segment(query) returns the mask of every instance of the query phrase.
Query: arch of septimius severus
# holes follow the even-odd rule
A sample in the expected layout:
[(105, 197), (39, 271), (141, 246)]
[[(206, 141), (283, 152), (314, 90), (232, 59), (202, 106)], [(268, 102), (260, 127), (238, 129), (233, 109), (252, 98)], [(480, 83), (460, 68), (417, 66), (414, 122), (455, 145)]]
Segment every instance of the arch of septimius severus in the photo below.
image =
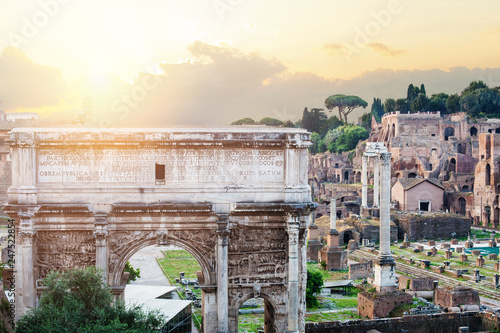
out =
[(16, 222), (16, 316), (36, 305), (41, 280), (50, 271), (76, 266), (95, 265), (103, 269), (108, 283), (117, 297), (123, 292), (122, 279), (125, 263), (139, 249), (154, 244), (171, 244), (180, 246), (195, 256), (201, 267), (202, 310), (204, 332), (237, 332), (238, 310), (244, 301), (253, 297), (263, 297), (266, 309), (266, 332), (304, 332), (306, 268), (306, 231), (311, 212), (315, 207), (311, 200), (307, 177), (309, 134), (305, 130), (255, 127), (221, 128), (132, 129), (18, 128), (11, 131), (12, 185), (8, 191), (8, 203), (4, 209)]

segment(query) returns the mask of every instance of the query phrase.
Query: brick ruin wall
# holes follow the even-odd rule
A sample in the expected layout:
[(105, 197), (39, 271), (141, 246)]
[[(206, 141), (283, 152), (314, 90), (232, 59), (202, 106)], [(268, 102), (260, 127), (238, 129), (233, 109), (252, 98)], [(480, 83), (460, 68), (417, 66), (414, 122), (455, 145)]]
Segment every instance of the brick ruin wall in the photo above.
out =
[(365, 333), (372, 329), (382, 332), (401, 332), (405, 330), (409, 333), (453, 333), (458, 332), (459, 327), (466, 326), (470, 328), (470, 332), (477, 332), (486, 329), (493, 331), (499, 328), (498, 318), (486, 318), (485, 315), (474, 312), (467, 312), (463, 313), (447, 313), (430, 315), (412, 316), (374, 320), (355, 320), (344, 322), (334, 321), (336, 322), (306, 323), (305, 332), (308, 333)]
[(407, 233), (409, 241), (416, 241), (424, 238), (431, 239), (442, 239), (451, 238), (451, 233), (456, 233), (456, 237), (466, 237), (470, 232), (470, 220), (463, 216), (449, 213), (449, 214), (416, 215), (396, 214), (393, 215), (394, 222), (398, 225), (399, 234), (399, 238), (403, 238), (404, 234)]

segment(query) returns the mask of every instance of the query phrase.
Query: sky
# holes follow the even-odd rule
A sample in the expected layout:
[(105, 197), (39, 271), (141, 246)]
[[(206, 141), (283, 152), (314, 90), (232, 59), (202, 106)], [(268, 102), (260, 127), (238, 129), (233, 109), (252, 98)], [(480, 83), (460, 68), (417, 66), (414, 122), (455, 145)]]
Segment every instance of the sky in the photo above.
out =
[[(259, 120), (266, 116), (295, 121), (301, 117), (304, 108), (324, 107), (324, 99), (333, 94), (357, 94), (371, 104), (374, 98), (405, 98), (407, 86), (425, 84), (427, 93), (458, 93), (473, 80), (482, 80), (492, 87), (500, 86), (500, 2), (492, 0), (472, 1), (389, 0), (353, 1), (321, 0), (310, 1), (254, 0), (144, 0), (140, 1), (50, 0), (28, 1), (0, 0), (0, 99), (6, 112), (38, 112), (46, 119), (75, 119), (81, 111), (84, 98), (91, 101), (92, 123), (96, 126), (163, 126), (187, 124), (202, 125), (224, 125), (245, 116)], [(359, 109), (349, 119), (354, 121), (367, 110)]]

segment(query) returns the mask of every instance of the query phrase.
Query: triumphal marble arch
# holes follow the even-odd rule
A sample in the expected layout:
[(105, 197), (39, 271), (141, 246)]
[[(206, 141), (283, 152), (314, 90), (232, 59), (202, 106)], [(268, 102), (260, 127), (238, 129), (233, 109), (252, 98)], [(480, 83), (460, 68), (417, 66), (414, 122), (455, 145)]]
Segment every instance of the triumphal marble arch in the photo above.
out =
[(203, 295), (203, 324), (205, 332), (237, 332), (238, 310), (244, 301), (253, 297), (263, 297), (266, 305), (266, 332), (304, 332), (306, 268), (306, 231), (311, 212), (315, 207), (311, 200), (307, 177), (309, 134), (303, 130), (259, 127), (226, 127), (220, 128), (129, 129), (47, 128), (18, 128), (11, 131), (12, 181), (5, 210), (16, 222), (16, 312), (18, 316), (36, 305), (41, 280), (50, 271), (76, 266), (95, 265), (103, 269), (108, 283), (117, 297), (124, 291), (122, 279), (125, 263), (138, 249), (155, 244), (173, 244), (184, 248), (196, 257), (201, 266), (199, 278)]

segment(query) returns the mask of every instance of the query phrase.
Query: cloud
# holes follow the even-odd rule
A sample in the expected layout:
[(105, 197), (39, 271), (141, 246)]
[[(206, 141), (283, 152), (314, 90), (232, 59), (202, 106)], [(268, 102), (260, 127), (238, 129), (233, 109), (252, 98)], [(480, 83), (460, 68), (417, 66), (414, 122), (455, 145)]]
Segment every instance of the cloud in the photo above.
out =
[[(83, 97), (89, 97), (92, 103), (92, 118), (94, 126), (160, 127), (174, 125), (224, 125), (244, 117), (252, 117), (255, 121), (267, 116), (295, 121), (301, 118), (304, 107), (323, 107), (325, 98), (334, 94), (356, 95), (371, 103), (374, 97), (384, 99), (405, 97), (409, 83), (417, 85), (424, 83), (428, 94), (439, 93), (456, 93), (462, 91), (472, 80), (482, 80), (492, 87), (500, 86), (500, 68), (471, 69), (460, 67), (443, 70), (399, 70), (379, 69), (366, 72), (352, 79), (330, 79), (308, 72), (293, 72), (277, 59), (267, 57), (258, 53), (246, 53), (227, 45), (215, 45), (199, 42), (189, 44), (192, 59), (177, 63), (159, 63), (159, 74), (139, 73), (132, 85), (113, 74), (106, 75), (104, 85), (96, 86), (91, 77), (83, 77), (73, 82), (64, 82), (57, 69), (35, 64), (23, 54), (15, 50), (4, 51), (0, 59), (0, 98), (4, 98), (6, 111), (12, 111), (19, 107), (32, 107), (31, 111), (53, 109), (51, 119), (75, 119), (80, 111)], [(356, 109), (348, 119), (354, 121), (369, 109), (365, 109)], [(22, 83), (18, 83), (18, 73)]]
[(0, 97), (4, 102), (4, 107), (12, 109), (37, 107), (58, 104), (66, 93), (66, 86), (59, 69), (41, 65), (35, 63), (18, 48), (10, 47), (6, 47), (0, 55)]
[(341, 52), (347, 48), (343, 45), (336, 43), (329, 43), (324, 45), (323, 45), (322, 49), (328, 51), (331, 56), (333, 56)]
[(404, 51), (403, 50), (399, 50), (391, 49), (384, 44), (380, 43), (370, 43), (366, 45), (371, 49), (383, 55), (395, 57), (400, 55), (404, 53)]

